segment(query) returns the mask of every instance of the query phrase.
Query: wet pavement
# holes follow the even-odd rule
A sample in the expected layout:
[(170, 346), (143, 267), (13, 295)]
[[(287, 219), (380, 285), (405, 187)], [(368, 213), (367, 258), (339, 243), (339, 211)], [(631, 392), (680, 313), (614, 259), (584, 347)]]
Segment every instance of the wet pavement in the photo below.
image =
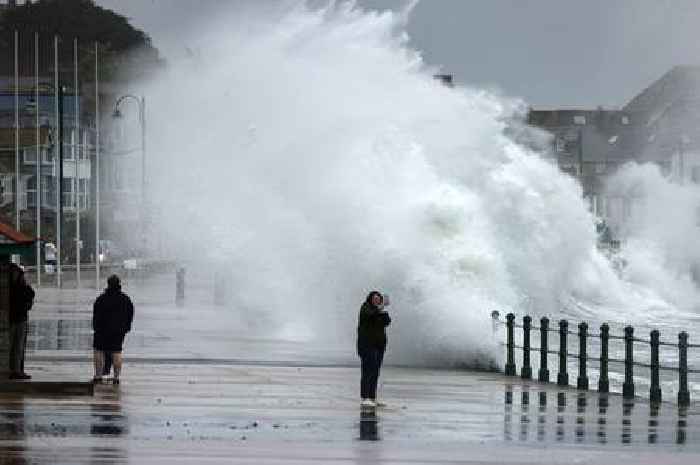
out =
[[(684, 410), (669, 402), (654, 407), (642, 399), (627, 404), (617, 395), (605, 396), (510, 378), (494, 373), (388, 367), (383, 370), (380, 394), (388, 405), (375, 411), (360, 409), (358, 396), (359, 370), (336, 353), (305, 351), (301, 357), (295, 342), (263, 340), (233, 334), (227, 346), (236, 357), (216, 358), (221, 346), (220, 319), (207, 318), (218, 310), (202, 308), (199, 322), (175, 318), (181, 310), (161, 302), (142, 303), (141, 328), (127, 339), (127, 361), (121, 385), (98, 385), (94, 396), (0, 395), (0, 464), (149, 463), (247, 463), (270, 464), (349, 463), (365, 464), (514, 463), (636, 463), (686, 464), (700, 462), (700, 409), (694, 404)], [(91, 377), (89, 307), (92, 293), (40, 292), (31, 330), (28, 368), (37, 380), (85, 380)], [(186, 323), (193, 325), (192, 338), (180, 341), (168, 336), (171, 330)]]
[[(389, 406), (372, 411), (360, 409), (356, 395), (357, 369), (344, 367), (302, 367), (198, 364), (166, 365), (155, 363), (129, 363), (121, 385), (98, 385), (94, 397), (3, 396), (0, 400), (0, 463), (252, 463), (536, 463), (633, 463), (662, 459), (664, 463), (696, 463), (700, 456), (700, 411), (694, 407), (680, 410), (670, 403), (654, 407), (643, 401), (626, 405), (618, 395), (606, 397), (531, 383), (508, 384), (509, 380), (498, 374), (437, 370), (386, 368), (381, 393)], [(67, 362), (58, 366), (32, 362), (29, 367), (37, 379), (64, 378), (90, 372), (88, 363)]]

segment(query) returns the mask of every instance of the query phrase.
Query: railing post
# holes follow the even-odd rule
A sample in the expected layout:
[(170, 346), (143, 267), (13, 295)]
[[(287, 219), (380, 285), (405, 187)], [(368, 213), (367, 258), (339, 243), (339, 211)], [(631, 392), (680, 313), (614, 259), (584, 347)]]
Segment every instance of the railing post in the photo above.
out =
[(506, 322), (507, 330), (507, 361), (505, 367), (505, 375), (510, 376), (516, 376), (516, 368), (514, 360), (514, 325), (515, 315), (512, 313), (508, 313), (506, 317), (507, 323)]
[(589, 387), (589, 381), (587, 375), (587, 334), (588, 326), (586, 322), (582, 322), (578, 325), (579, 333), (579, 373), (577, 381), (577, 389), (587, 390)]
[(690, 402), (690, 397), (688, 389), (687, 372), (688, 374), (687, 360), (688, 334), (684, 331), (679, 334), (679, 381), (678, 402), (679, 406), (687, 406)]
[(660, 387), (659, 368), (659, 330), (652, 330), (650, 334), (650, 341), (651, 353), (650, 364), (651, 374), (650, 397), (650, 402), (661, 402), (662, 398), (662, 395)]
[(608, 354), (609, 332), (609, 325), (605, 323), (602, 324), (600, 329), (601, 333), (600, 364), (600, 375), (598, 383), (598, 391), (601, 393), (609, 393), (608, 362)]
[(568, 348), (567, 344), (568, 322), (567, 320), (560, 320), (559, 325), (559, 333), (560, 337), (559, 350), (559, 371), (557, 379), (557, 384), (561, 386), (567, 386), (569, 383), (567, 368), (567, 364)]
[(521, 369), (521, 377), (525, 379), (531, 379), (532, 375), (532, 370), (530, 361), (531, 347), (530, 341), (531, 323), (531, 317), (526, 315), (523, 319), (523, 365)]
[(540, 366), (538, 376), (538, 380), (541, 382), (549, 382), (550, 378), (549, 371), (547, 367), (548, 363), (548, 339), (549, 319), (546, 317), (542, 317), (540, 323), (540, 335), (541, 339), (540, 344)]
[(623, 385), (623, 398), (629, 399), (630, 398), (634, 398), (635, 394), (633, 375), (633, 367), (634, 363), (633, 352), (633, 338), (634, 328), (630, 326), (624, 327), (625, 353), (625, 377)]

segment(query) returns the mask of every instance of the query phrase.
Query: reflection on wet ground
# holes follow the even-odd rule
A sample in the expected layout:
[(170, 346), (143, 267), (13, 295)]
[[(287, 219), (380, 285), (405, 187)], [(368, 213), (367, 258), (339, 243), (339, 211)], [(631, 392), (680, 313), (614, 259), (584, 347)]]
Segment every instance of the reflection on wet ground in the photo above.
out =
[[(168, 443), (186, 454), (189, 445), (206, 445), (236, 454), (236, 444), (266, 444), (271, 442), (317, 445), (334, 444), (334, 447), (353, 447), (352, 444), (399, 445), (441, 449), (451, 444), (463, 447), (523, 445), (551, 450), (555, 446), (591, 448), (598, 451), (637, 450), (640, 446), (655, 451), (697, 451), (700, 449), (699, 426), (692, 419), (697, 417), (698, 410), (680, 409), (669, 403), (653, 406), (642, 400), (636, 403), (625, 402), (619, 395), (601, 395), (528, 382), (505, 384), (510, 380), (496, 373), (387, 368), (383, 373), (382, 398), (388, 401), (388, 407), (366, 410), (360, 408), (357, 396), (358, 369), (328, 367), (223, 366), (210, 364), (167, 365), (127, 364), (121, 386), (97, 385), (95, 397), (0, 397), (0, 457), (16, 457), (9, 463), (79, 463), (71, 454), (77, 454), (89, 461), (107, 462), (121, 458), (138, 464), (141, 449)], [(39, 364), (29, 366), (41, 378), (48, 369), (64, 371), (57, 374), (89, 372), (89, 363), (69, 362), (51, 367)], [(162, 454), (168, 454), (171, 446), (164, 446)]]
[[(505, 391), (504, 430), (503, 438), (507, 441), (524, 441), (535, 440), (539, 442), (547, 441), (603, 444), (618, 443), (623, 445), (644, 443), (651, 444), (687, 444), (689, 429), (693, 432), (695, 439), (699, 438), (696, 424), (692, 429), (688, 424), (688, 407), (679, 407), (670, 403), (658, 404), (651, 404), (645, 401), (633, 401), (623, 400), (620, 396), (570, 390), (555, 392), (537, 391), (537, 406), (531, 407), (529, 385), (521, 386), (519, 403), (514, 401), (514, 387), (506, 384)], [(513, 428), (518, 428), (517, 434)]]
[(369, 441), (377, 441), (381, 439), (379, 433), (379, 419), (376, 410), (361, 409), (360, 414), (360, 420), (359, 424), (360, 434), (360, 440)]
[(41, 350), (90, 350), (92, 342), (92, 331), (91, 320), (83, 319), (29, 319), (27, 347), (30, 352)]

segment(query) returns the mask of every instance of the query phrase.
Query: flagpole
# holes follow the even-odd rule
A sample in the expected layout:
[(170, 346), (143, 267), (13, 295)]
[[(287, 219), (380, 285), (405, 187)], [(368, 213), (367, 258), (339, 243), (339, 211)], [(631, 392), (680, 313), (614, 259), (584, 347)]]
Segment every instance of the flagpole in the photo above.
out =
[(95, 44), (95, 165), (95, 177), (96, 197), (95, 201), (96, 208), (95, 231), (96, 235), (95, 240), (95, 255), (96, 277), (96, 289), (100, 289), (100, 209), (100, 121), (99, 92), (98, 53), (99, 49), (97, 41)]
[(60, 175), (62, 172), (62, 161), (59, 154), (62, 150), (63, 138), (61, 133), (62, 117), (60, 110), (61, 103), (58, 99), (62, 98), (62, 93), (59, 89), (58, 48), (58, 36), (54, 35), (54, 66), (55, 88), (55, 128), (57, 135), (54, 147), (54, 160), (56, 184), (56, 240), (57, 252), (56, 250), (57, 266), (56, 272), (57, 274), (57, 287), (61, 288), (62, 280), (62, 252), (61, 229), (62, 211), (61, 213), (62, 201), (61, 197), (62, 191), (62, 180)]
[(41, 174), (41, 165), (42, 161), (41, 152), (40, 127), (39, 79), (39, 33), (35, 31), (35, 121), (36, 143), (36, 192), (35, 196), (36, 202), (36, 270), (37, 287), (41, 285), (41, 207), (41, 189), (42, 185)]
[(14, 30), (14, 81), (15, 85), (14, 94), (14, 113), (15, 135), (15, 229), (20, 232), (20, 168), (19, 145), (19, 81), (18, 58), (18, 30)]
[(81, 288), (81, 277), (80, 248), (81, 244), (80, 239), (80, 168), (80, 144), (81, 140), (80, 133), (80, 122), (79, 99), (78, 94), (79, 90), (78, 69), (78, 39), (74, 37), (74, 104), (75, 122), (74, 139), (75, 143), (74, 148), (74, 189), (73, 191), (75, 208), (76, 220), (75, 254), (76, 258), (76, 284), (77, 288)]

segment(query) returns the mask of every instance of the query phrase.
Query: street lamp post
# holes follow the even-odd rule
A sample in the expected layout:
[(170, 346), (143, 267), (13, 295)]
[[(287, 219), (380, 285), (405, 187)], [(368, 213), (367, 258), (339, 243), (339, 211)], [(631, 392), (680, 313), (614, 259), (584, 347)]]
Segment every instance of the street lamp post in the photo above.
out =
[(145, 96), (138, 97), (132, 94), (126, 94), (119, 97), (115, 103), (113, 115), (115, 119), (121, 118), (122, 114), (119, 109), (120, 104), (125, 100), (130, 99), (136, 102), (138, 106), (138, 114), (141, 133), (141, 210), (140, 214), (142, 247), (144, 248), (143, 253), (145, 253), (146, 233), (146, 144), (146, 127)]

